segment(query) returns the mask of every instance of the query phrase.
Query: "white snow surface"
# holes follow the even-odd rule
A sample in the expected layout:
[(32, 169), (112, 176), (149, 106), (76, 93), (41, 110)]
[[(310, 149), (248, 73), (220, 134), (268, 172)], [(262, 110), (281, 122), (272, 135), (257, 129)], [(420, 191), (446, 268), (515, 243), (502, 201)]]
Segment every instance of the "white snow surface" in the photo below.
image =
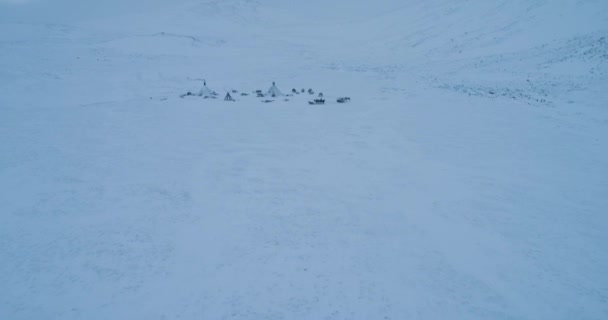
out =
[[(608, 2), (604, 0), (416, 1), (411, 0), (213, 1), (146, 1), (0, 0), (0, 319), (468, 319), (608, 319)], [(204, 78), (220, 93), (235, 89), (250, 93), (275, 81), (282, 90), (309, 88), (324, 92), (328, 104), (311, 106), (306, 102), (316, 96), (302, 94), (265, 104), (253, 95), (233, 95), (237, 102), (178, 96), (199, 90)], [(336, 104), (340, 96), (351, 96), (351, 103)]]

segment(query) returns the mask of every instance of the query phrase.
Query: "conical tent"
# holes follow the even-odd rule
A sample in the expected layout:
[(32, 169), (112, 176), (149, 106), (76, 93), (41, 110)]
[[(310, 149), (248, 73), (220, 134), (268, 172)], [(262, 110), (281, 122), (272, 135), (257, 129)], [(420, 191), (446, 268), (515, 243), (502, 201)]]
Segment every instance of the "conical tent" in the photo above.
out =
[(198, 96), (209, 97), (213, 97), (217, 95), (217, 93), (210, 89), (206, 86), (206, 82), (204, 82), (204, 85), (199, 92)]
[(229, 92), (228, 92), (225, 97), (224, 101), (234, 101), (234, 100), (231, 96)]
[(276, 87), (275, 83), (274, 81), (272, 87), (268, 90), (267, 95), (271, 96), (272, 97), (282, 96), (283, 95), (280, 90)]

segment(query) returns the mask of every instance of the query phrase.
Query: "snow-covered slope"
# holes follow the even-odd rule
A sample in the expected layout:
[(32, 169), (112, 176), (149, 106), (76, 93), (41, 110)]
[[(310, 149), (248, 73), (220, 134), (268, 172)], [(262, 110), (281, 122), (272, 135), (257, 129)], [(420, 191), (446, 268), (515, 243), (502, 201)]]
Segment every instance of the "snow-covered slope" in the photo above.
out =
[[(0, 319), (603, 319), (608, 317), (608, 150), (608, 39), (607, 2), (571, 0), (453, 1), (245, 1), (142, 0), (91, 2), (69, 0), (51, 1), (0, 1), (0, 285)], [(200, 90), (203, 80), (223, 97), (227, 90), (267, 90), (275, 80), (282, 92), (305, 88), (324, 92), (329, 104), (310, 107), (308, 94), (263, 104), (255, 97), (235, 95), (237, 102), (178, 96)], [(334, 103), (338, 96), (352, 96), (351, 104)]]

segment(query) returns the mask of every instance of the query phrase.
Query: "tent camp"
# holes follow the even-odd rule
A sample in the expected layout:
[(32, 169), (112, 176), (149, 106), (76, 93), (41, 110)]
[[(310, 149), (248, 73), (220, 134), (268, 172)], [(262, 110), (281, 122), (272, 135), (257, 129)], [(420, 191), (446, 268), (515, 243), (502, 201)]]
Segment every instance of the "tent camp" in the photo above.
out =
[(206, 86), (206, 82), (204, 82), (204, 86), (200, 90), (198, 95), (206, 98), (213, 97), (217, 96), (217, 93), (210, 89)]
[(224, 101), (235, 101), (231, 96), (229, 92), (228, 92), (225, 97)]
[(268, 90), (267, 95), (272, 97), (283, 96), (283, 95), (280, 90), (276, 87), (275, 83), (274, 81), (272, 87)]

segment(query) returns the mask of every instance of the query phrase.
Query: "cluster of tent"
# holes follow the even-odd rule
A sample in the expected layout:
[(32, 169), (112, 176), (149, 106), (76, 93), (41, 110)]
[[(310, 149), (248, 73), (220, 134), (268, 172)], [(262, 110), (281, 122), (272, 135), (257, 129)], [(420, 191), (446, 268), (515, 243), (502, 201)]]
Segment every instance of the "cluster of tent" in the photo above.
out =
[[(294, 88), (292, 91), (293, 94), (283, 94), (277, 87), (275, 82), (273, 82), (272, 85), (265, 94), (261, 90), (257, 90), (252, 93), (259, 97), (270, 97), (274, 98), (284, 96), (290, 97), (294, 94), (300, 94), (300, 92)], [(206, 99), (217, 99), (219, 95), (208, 87), (205, 80), (203, 86), (197, 94), (193, 94), (192, 92), (187, 92), (186, 94), (182, 94), (180, 97), (193, 96), (197, 96), (202, 97)], [(318, 99), (314, 99), (313, 101), (309, 101), (309, 104), (324, 104), (323, 93), (318, 93)], [(230, 91), (225, 94), (224, 101), (236, 101), (232, 96)], [(348, 100), (344, 100), (345, 98), (341, 98), (337, 100), (340, 104), (350, 100), (350, 98), (346, 98)], [(312, 95), (315, 92), (311, 89), (308, 89), (308, 93)], [(238, 94), (238, 91), (232, 90), (232, 94)], [(245, 93), (241, 93), (241, 96), (248, 96), (249, 94)], [(274, 100), (265, 100), (263, 102), (271, 102)], [(302, 89), (301, 92), (306, 93), (305, 89)], [(286, 98), (285, 101), (289, 101)]]

